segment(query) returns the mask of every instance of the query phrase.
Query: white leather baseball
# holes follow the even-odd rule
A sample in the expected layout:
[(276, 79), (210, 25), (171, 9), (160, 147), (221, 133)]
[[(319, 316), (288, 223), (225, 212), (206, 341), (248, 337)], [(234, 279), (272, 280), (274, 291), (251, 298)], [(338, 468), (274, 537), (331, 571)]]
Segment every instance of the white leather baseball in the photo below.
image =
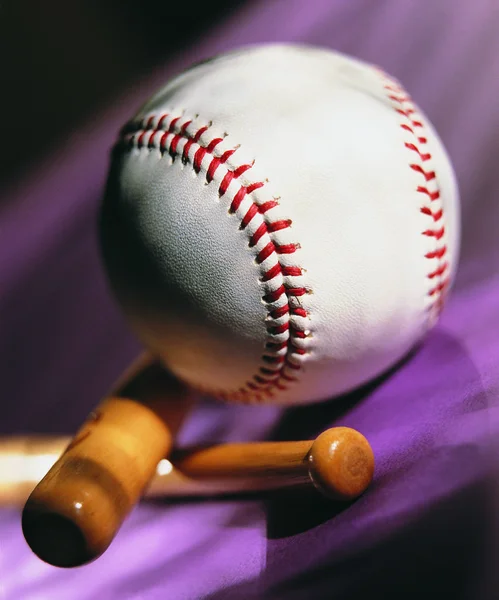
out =
[(403, 357), (436, 321), (456, 269), (459, 239), (458, 191), (450, 161), (434, 129), (397, 81), (370, 65), (332, 51), (292, 45), (268, 45), (247, 48), (214, 58), (180, 74), (149, 100), (123, 130), (115, 151), (102, 213), (102, 249), (111, 284), (137, 335), (182, 380), (213, 395), (236, 401), (310, 402), (337, 396), (377, 376)]

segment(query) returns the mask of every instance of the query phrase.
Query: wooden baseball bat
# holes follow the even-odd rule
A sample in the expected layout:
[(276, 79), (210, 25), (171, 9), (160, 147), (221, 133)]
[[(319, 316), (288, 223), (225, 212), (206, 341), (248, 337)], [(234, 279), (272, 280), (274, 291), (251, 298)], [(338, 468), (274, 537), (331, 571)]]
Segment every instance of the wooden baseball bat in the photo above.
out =
[[(156, 465), (153, 479), (144, 491), (146, 497), (212, 496), (279, 489), (313, 484), (320, 492), (335, 500), (353, 500), (365, 491), (372, 479), (374, 470), (374, 456), (368, 441), (357, 431), (343, 426), (326, 430), (315, 441), (240, 443), (188, 448), (174, 451), (169, 460), (162, 457)], [(100, 546), (95, 543), (94, 530), (98, 525), (105, 531), (109, 529), (107, 518), (122, 519), (123, 509), (115, 516), (107, 496), (122, 493), (121, 489), (114, 491), (115, 480), (109, 481), (104, 487), (99, 481), (100, 473), (92, 467), (89, 471), (83, 462), (84, 477), (70, 470), (68, 477), (62, 472), (63, 481), (56, 485), (51, 484), (52, 480), (42, 490), (42, 509), (35, 487), (36, 512), (28, 505), (28, 521), (24, 515), (23, 527), (26, 538), (38, 556), (53, 565), (66, 567), (82, 565), (101, 554), (109, 544), (109, 533)], [(59, 465), (58, 457), (68, 444), (69, 438), (18, 437), (4, 440), (0, 443), (0, 504), (22, 501), (47, 470), (52, 471), (51, 464)], [(76, 504), (75, 497), (79, 499), (68, 519), (68, 497), (72, 507)], [(116, 481), (124, 478), (114, 471), (113, 476)], [(59, 466), (55, 478), (62, 471)], [(102, 501), (104, 509), (97, 504)], [(129, 472), (124, 479), (128, 482)]]
[(154, 475), (159, 461), (169, 454), (176, 433), (193, 402), (192, 394), (176, 380), (150, 356), (144, 355), (124, 376), (114, 392), (99, 405), (29, 496), (22, 513), (22, 527), (25, 538), (31, 548), (42, 560), (57, 566), (77, 566), (93, 560), (103, 553), (114, 538), (125, 518), (136, 504)]
[[(322, 494), (337, 500), (351, 500), (363, 493), (372, 479), (374, 468), (374, 457), (367, 440), (355, 430), (343, 427), (326, 430), (314, 441), (236, 443), (193, 447), (174, 450), (168, 459), (162, 458), (158, 463), (151, 482), (144, 492), (146, 498), (200, 497), (263, 491), (314, 484)], [(62, 454), (70, 441), (68, 436), (16, 436), (0, 440), (0, 506), (23, 504), (33, 489)]]
[[(172, 463), (166, 459), (173, 445), (173, 438), (193, 402), (191, 394), (150, 357), (145, 357), (127, 373), (117, 391), (100, 405), (68, 445), (68, 439), (42, 440), (45, 450), (41, 461), (56, 460), (30, 494), (23, 511), (22, 520), (23, 533), (32, 550), (43, 560), (53, 565), (64, 567), (78, 566), (94, 560), (107, 549), (127, 515), (146, 491), (149, 496), (211, 495), (278, 488), (305, 482), (309, 479), (326, 494), (339, 499), (351, 499), (362, 493), (372, 479), (373, 457), (368, 441), (355, 430), (340, 428), (323, 433), (310, 448), (312, 442), (244, 444), (234, 444), (178, 451)], [(22, 480), (18, 484), (18, 493), (27, 486)]]

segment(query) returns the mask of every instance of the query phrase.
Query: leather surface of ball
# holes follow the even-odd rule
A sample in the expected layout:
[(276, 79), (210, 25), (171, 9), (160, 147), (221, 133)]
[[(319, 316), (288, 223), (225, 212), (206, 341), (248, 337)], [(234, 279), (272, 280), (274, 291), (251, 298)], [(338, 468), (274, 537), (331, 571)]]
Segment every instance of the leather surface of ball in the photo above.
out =
[(398, 81), (373, 66), (330, 50), (294, 45), (252, 46), (207, 60), (178, 75), (154, 95), (124, 127), (115, 147), (101, 217), (101, 237), (104, 262), (112, 287), (135, 333), (181, 380), (214, 396), (241, 402), (307, 403), (338, 396), (374, 378), (404, 356), (435, 324), (448, 294), (457, 265), (460, 226), (458, 192), (452, 166), (435, 129)]

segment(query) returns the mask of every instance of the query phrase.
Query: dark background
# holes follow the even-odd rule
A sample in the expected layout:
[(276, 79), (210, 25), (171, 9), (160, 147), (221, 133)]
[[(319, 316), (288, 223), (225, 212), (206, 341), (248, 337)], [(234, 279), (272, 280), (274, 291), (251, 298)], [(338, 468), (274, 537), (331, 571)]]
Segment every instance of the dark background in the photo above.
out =
[(88, 120), (104, 106), (123, 94), (156, 66), (178, 54), (195, 41), (197, 36), (221, 19), (231, 14), (242, 4), (241, 0), (221, 0), (203, 3), (189, 2), (182, 3), (152, 0), (52, 0), (45, 2), (38, 0), (0, 2), (0, 54), (2, 66), (0, 110), (4, 140), (8, 140), (0, 151), (0, 186), (16, 180), (24, 170), (55, 148), (74, 128)]

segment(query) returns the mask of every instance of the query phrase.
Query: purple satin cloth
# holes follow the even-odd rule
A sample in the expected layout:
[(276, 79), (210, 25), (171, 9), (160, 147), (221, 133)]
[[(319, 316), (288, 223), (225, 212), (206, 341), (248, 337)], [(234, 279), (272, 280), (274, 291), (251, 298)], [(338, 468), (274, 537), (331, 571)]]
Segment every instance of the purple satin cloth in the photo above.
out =
[(0, 509), (0, 600), (229, 599), (374, 598), (499, 598), (497, 537), (499, 408), (496, 398), (499, 385), (499, 131), (499, 11), (495, 0), (370, 1), (364, 0), (276, 0), (249, 3), (182, 55), (123, 96), (68, 139), (64, 146), (5, 194), (7, 198), (0, 213), (0, 343), (3, 398), (1, 432), (73, 432), (139, 349), (107, 291), (97, 252), (96, 213), (107, 170), (109, 149), (121, 124), (165, 79), (194, 61), (243, 44), (270, 41), (300, 41), (331, 47), (374, 63), (401, 80), (433, 122), (450, 153), (459, 179), (463, 212), (462, 252), (457, 282), (441, 321), (420, 349), (384, 378), (339, 401), (289, 410), (201, 404), (181, 434), (182, 442), (263, 439), (306, 439), (335, 424), (359, 428), (371, 442), (378, 462), (373, 486), (361, 499), (343, 508), (312, 497), (290, 496), (182, 503), (142, 503), (131, 516), (106, 554), (92, 565), (69, 571), (46, 566), (31, 553), (21, 535), (19, 511)]

